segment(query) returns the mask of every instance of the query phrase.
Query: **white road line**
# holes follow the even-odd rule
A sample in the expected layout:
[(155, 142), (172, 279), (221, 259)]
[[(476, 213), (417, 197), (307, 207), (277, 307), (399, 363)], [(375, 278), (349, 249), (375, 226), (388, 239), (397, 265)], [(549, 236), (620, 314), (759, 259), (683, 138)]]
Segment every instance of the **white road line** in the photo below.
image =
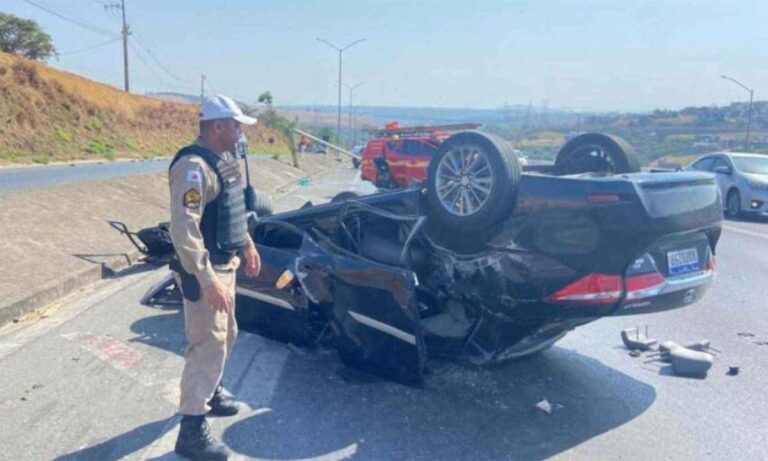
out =
[(721, 226), (725, 229), (744, 234), (762, 238), (767, 239), (768, 239), (768, 234), (752, 231), (731, 226), (727, 225), (725, 225)]

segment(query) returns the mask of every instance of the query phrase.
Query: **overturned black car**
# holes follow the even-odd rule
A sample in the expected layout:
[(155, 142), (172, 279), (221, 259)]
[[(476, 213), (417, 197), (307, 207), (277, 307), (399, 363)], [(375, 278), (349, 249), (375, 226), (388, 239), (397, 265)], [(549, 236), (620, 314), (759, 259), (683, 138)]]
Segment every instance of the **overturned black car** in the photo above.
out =
[(421, 382), (428, 357), (449, 357), (482, 364), (526, 356), (549, 348), (572, 329), (605, 316), (655, 312), (689, 305), (701, 297), (714, 279), (714, 253), (721, 231), (722, 202), (713, 177), (702, 173), (642, 173), (632, 148), (618, 137), (594, 133), (578, 136), (563, 147), (554, 164), (521, 168), (510, 145), (503, 139), (477, 131), (459, 132), (444, 142), (431, 162), (425, 187), (356, 197), (348, 193), (329, 203), (256, 219), (250, 227), (264, 266), (259, 278), (237, 277), (238, 318), (241, 328), (301, 344), (322, 344), (336, 349), (344, 362), (408, 383)]

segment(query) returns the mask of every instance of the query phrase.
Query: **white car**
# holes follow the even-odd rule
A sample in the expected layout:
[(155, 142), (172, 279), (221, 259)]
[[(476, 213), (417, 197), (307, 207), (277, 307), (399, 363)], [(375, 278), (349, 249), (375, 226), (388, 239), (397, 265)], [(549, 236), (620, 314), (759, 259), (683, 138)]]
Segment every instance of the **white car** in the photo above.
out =
[(768, 215), (768, 155), (730, 152), (719, 152), (705, 155), (685, 167), (685, 170), (694, 170), (714, 173), (724, 201), (726, 213), (730, 217), (736, 217), (742, 214)]

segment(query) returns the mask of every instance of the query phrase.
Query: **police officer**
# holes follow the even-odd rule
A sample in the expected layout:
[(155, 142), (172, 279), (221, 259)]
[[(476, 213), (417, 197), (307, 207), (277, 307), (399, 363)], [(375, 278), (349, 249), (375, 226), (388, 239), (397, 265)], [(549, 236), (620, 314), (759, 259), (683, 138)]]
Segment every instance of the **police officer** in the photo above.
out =
[(235, 316), (235, 274), (240, 262), (239, 254), (244, 258), (246, 276), (257, 277), (261, 266), (259, 255), (248, 233), (242, 181), (238, 161), (234, 154), (239, 137), (241, 124), (254, 124), (256, 119), (244, 115), (232, 99), (219, 95), (205, 100), (201, 107), (199, 136), (194, 144), (182, 148), (173, 159), (169, 173), (171, 204), (171, 218), (170, 231), (176, 254), (171, 266), (184, 298), (185, 331), (188, 343), (181, 383), (180, 411), (182, 418), (175, 452), (191, 459), (228, 459), (229, 453), (227, 447), (212, 437), (204, 415), (229, 416), (237, 413), (241, 404), (225, 391), (221, 383), (225, 362), (235, 342), (237, 331)]

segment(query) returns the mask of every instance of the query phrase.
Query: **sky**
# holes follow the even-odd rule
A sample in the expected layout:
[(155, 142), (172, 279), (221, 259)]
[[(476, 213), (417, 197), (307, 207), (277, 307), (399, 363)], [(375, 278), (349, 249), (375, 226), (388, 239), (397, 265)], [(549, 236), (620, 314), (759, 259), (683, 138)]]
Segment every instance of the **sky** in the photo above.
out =
[[(358, 0), (125, 0), (128, 23), (133, 32), (129, 54), (133, 92), (166, 91), (200, 94), (201, 73), (207, 75), (206, 93), (222, 93), (247, 102), (255, 102), (259, 94), (269, 89), (276, 105), (336, 105), (339, 53), (316, 38), (320, 37), (340, 47), (358, 39), (366, 39), (343, 52), (343, 85), (358, 85), (352, 92), (354, 105), (494, 108), (509, 105), (534, 105), (576, 111), (642, 111), (713, 105), (749, 100), (749, 93), (720, 75), (727, 75), (754, 89), (755, 100), (768, 99), (768, 1), (629, 1), (384, 0)], [(118, 0), (0, 0), (0, 11), (36, 20), (52, 37), (61, 57), (48, 61), (52, 66), (120, 87), (123, 83), (122, 42), (113, 41), (121, 27), (114, 10), (104, 6)], [(30, 1), (83, 24), (78, 25), (31, 5)], [(343, 104), (348, 104), (349, 90), (343, 87)]]

